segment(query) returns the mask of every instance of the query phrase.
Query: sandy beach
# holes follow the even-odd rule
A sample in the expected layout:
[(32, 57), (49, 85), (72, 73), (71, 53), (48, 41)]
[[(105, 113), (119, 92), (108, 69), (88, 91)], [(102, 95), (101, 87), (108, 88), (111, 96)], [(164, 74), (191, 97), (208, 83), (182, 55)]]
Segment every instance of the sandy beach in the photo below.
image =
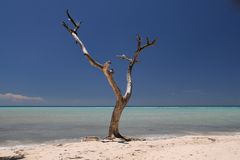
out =
[(110, 160), (114, 159), (135, 160), (155, 160), (159, 159), (164, 160), (226, 160), (240, 160), (240, 135), (227, 135), (221, 136), (205, 135), (203, 136), (187, 136), (164, 139), (141, 141), (122, 142), (121, 140), (112, 142), (100, 140), (98, 141), (77, 142), (71, 143), (47, 144), (43, 144), (23, 146), (18, 146), (2, 148), (0, 150), (0, 159), (2, 160), (9, 159), (13, 157), (20, 159), (29, 160), (69, 160), (73, 159), (92, 160)]

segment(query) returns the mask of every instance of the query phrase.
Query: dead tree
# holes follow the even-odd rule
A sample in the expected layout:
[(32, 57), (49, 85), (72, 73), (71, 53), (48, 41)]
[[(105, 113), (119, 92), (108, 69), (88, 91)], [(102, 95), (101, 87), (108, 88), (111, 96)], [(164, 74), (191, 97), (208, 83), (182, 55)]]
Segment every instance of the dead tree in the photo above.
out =
[(121, 116), (122, 112), (127, 104), (132, 94), (132, 89), (133, 85), (132, 78), (132, 70), (134, 66), (138, 62), (138, 58), (141, 52), (146, 48), (155, 44), (156, 43), (156, 39), (155, 39), (151, 41), (147, 36), (146, 40), (146, 44), (142, 44), (142, 40), (140, 36), (141, 35), (137, 35), (137, 48), (132, 58), (130, 58), (125, 55), (116, 56), (121, 59), (126, 60), (128, 61), (127, 78), (127, 82), (125, 94), (123, 95), (115, 80), (114, 79), (114, 73), (112, 69), (110, 69), (110, 66), (111, 62), (107, 61), (103, 64), (100, 63), (95, 60), (89, 53), (83, 43), (79, 37), (77, 32), (80, 27), (81, 22), (77, 23), (75, 21), (70, 15), (68, 11), (68, 9), (66, 12), (68, 19), (72, 24), (75, 27), (71, 28), (64, 22), (63, 21), (63, 25), (66, 29), (71, 35), (74, 39), (77, 45), (78, 44), (79, 45), (84, 55), (92, 66), (98, 68), (106, 77), (114, 93), (116, 98), (116, 102), (112, 115), (107, 138), (109, 139), (120, 138), (126, 140), (131, 140), (128, 138), (126, 138), (120, 134), (119, 129), (119, 123)]

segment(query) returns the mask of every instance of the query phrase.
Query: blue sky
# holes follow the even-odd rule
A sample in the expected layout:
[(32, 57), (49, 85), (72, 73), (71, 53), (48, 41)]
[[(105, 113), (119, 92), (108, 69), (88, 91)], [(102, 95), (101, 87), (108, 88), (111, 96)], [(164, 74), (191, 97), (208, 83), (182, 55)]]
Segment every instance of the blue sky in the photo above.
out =
[(240, 104), (240, 22), (240, 8), (234, 5), (231, 0), (203, 0), (199, 1), (193, 0), (150, 0), (146, 1), (128, 0), (115, 1), (107, 0), (98, 1), (92, 0), (39, 1), (24, 0), (20, 1), (0, 1), (0, 18), (1, 22), (0, 29), (0, 105), (114, 105), (114, 95), (103, 74), (95, 68), (91, 67), (83, 56), (81, 51), (61, 25), (62, 20), (66, 20), (65, 10), (69, 9), (74, 18), (83, 21), (79, 34), (89, 51), (99, 62), (112, 61), (116, 80), (124, 92), (126, 82), (125, 77), (127, 63), (117, 59), (114, 55), (121, 54), (132, 55), (136, 47), (136, 34), (140, 33), (143, 37), (148, 36), (152, 38), (158, 37), (159, 41), (156, 46), (144, 50), (140, 58), (141, 63), (135, 66), (133, 74), (134, 83), (133, 94), (130, 105), (179, 105), (194, 104), (198, 105), (207, 104)]

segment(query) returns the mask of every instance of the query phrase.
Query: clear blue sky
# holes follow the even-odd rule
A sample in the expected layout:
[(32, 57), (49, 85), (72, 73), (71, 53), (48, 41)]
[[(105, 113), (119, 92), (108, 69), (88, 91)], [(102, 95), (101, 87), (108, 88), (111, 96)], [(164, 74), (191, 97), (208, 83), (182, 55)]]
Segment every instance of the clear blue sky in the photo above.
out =
[(70, 0), (61, 1), (55, 0), (48, 1), (44, 0), (39, 1), (25, 0), (20, 1), (6, 0), (0, 2), (0, 87), (0, 105), (114, 105), (114, 96), (103, 74), (95, 68), (91, 67), (83, 56), (81, 51), (61, 25), (62, 20), (66, 20), (65, 10), (69, 9), (74, 18), (83, 21), (79, 34), (92, 56), (102, 63), (111, 59), (115, 73), (115, 77), (123, 92), (126, 84), (125, 75), (127, 63), (117, 59), (114, 55), (121, 54), (132, 55), (136, 47), (135, 34), (139, 33), (143, 36), (158, 37), (159, 41), (156, 46), (144, 50), (140, 58), (141, 63), (135, 66), (133, 74), (134, 82), (133, 95), (130, 104), (152, 105), (217, 104), (240, 104), (240, 9), (229, 0), (130, 0), (113, 1), (109, 0), (80, 0), (76, 1)]

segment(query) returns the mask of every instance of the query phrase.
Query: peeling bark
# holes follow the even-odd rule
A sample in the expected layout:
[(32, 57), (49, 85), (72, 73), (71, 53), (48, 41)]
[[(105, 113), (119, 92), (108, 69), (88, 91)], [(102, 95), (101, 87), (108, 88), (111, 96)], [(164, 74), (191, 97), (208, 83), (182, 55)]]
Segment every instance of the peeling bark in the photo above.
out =
[(83, 43), (80, 39), (77, 33), (81, 23), (76, 23), (72, 17), (70, 15), (68, 11), (66, 12), (69, 21), (73, 24), (74, 28), (73, 29), (68, 26), (64, 21), (63, 25), (73, 38), (80, 47), (84, 55), (92, 66), (97, 68), (101, 70), (107, 79), (109, 84), (112, 89), (114, 93), (116, 98), (116, 102), (112, 115), (107, 138), (111, 139), (116, 138), (120, 138), (128, 141), (131, 139), (126, 138), (120, 134), (119, 129), (119, 124), (122, 113), (130, 98), (132, 94), (132, 89), (133, 85), (132, 78), (132, 70), (135, 64), (138, 62), (138, 58), (142, 50), (146, 48), (155, 44), (156, 43), (156, 39), (152, 41), (151, 42), (147, 36), (146, 40), (146, 44), (142, 45), (142, 41), (140, 35), (137, 35), (137, 49), (134, 54), (132, 59), (124, 55), (118, 56), (121, 59), (126, 60), (130, 63), (128, 64), (127, 77), (127, 81), (126, 90), (124, 95), (122, 95), (121, 91), (118, 86), (115, 80), (114, 79), (112, 70), (109, 69), (111, 63), (112, 62), (108, 61), (103, 64), (100, 63), (95, 60), (89, 53)]

